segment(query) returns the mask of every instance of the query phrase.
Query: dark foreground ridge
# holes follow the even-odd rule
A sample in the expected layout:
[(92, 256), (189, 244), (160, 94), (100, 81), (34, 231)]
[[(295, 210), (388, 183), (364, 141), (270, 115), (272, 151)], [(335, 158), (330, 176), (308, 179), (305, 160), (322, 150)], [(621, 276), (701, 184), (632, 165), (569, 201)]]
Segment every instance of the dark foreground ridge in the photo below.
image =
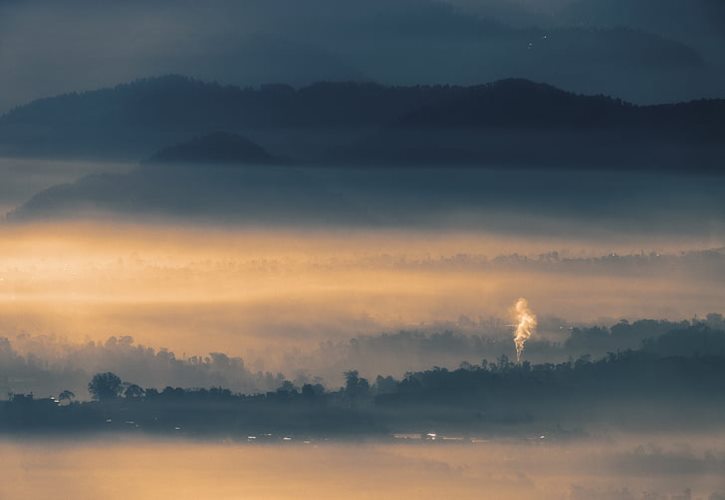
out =
[[(277, 390), (261, 394), (236, 394), (223, 388), (191, 389), (167, 387), (161, 391), (124, 382), (112, 373), (95, 374), (88, 386), (93, 402), (74, 402), (75, 394), (65, 390), (58, 398), (35, 399), (30, 395), (16, 395), (0, 405), (0, 431), (7, 434), (48, 434), (120, 432), (246, 439), (250, 436), (279, 435), (300, 437), (349, 436), (383, 436), (395, 433), (523, 434), (531, 431), (555, 433), (586, 432), (601, 426), (631, 430), (714, 428), (721, 426), (725, 402), (725, 332), (700, 324), (672, 332), (645, 343), (646, 349), (611, 353), (594, 362), (589, 356), (556, 364), (513, 363), (504, 355), (493, 363), (465, 364), (455, 371), (439, 368), (408, 374), (400, 380), (379, 376), (372, 384), (353, 370), (345, 372), (346, 386), (334, 391), (312, 382), (299, 387), (286, 380)], [(690, 338), (699, 349), (694, 355), (668, 355), (674, 345)]]

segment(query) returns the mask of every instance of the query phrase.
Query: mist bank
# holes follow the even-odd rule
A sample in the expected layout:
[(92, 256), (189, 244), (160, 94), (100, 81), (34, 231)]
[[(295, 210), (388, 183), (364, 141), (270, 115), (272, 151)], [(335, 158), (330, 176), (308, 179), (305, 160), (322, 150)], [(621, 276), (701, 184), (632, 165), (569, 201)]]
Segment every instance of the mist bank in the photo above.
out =
[(722, 279), (725, 273), (723, 252), (705, 242), (689, 237), (630, 235), (596, 238), (548, 235), (544, 237), (469, 231), (314, 229), (261, 229), (116, 223), (104, 225), (86, 224), (11, 225), (3, 227), (0, 242), (0, 336), (14, 338), (24, 333), (82, 343), (131, 336), (139, 343), (157, 350), (165, 347), (183, 357), (218, 352), (245, 359), (252, 372), (286, 372), (285, 356), (296, 350), (307, 354), (324, 342), (343, 343), (352, 338), (404, 331), (431, 333), (450, 331), (472, 335), (492, 334), (488, 318), (499, 318), (507, 325), (509, 308), (520, 297), (525, 297), (540, 318), (553, 320), (542, 329), (546, 335), (580, 324), (612, 325), (623, 319), (656, 318), (678, 320), (720, 311), (724, 302)]
[(136, 166), (132, 164), (110, 162), (27, 158), (12, 158), (0, 157), (0, 213), (4, 214), (11, 211), (37, 193), (55, 185), (72, 182), (83, 176), (94, 173), (111, 172), (119, 173), (130, 170)]
[(614, 172), (525, 169), (415, 168), (330, 168), (291, 166), (244, 166), (236, 168), (205, 164), (168, 167), (141, 167), (125, 174), (96, 174), (39, 192), (7, 215), (11, 223), (96, 221), (102, 224), (126, 222), (199, 226), (207, 225), (243, 228), (374, 229), (398, 229), (484, 232), (535, 237), (620, 239), (685, 238), (697, 241), (710, 240), (713, 247), (723, 240), (725, 177), (717, 175), (685, 175), (641, 172), (622, 174)]
[[(0, 494), (10, 497), (45, 498), (62, 493), (81, 500), (137, 498), (143, 500), (170, 497), (187, 500), (203, 497), (246, 497), (298, 499), (302, 490), (313, 498), (394, 499), (410, 497), (433, 500), (451, 496), (464, 499), (487, 497), (514, 500), (546, 498), (564, 500), (667, 500), (696, 498), (720, 500), (725, 492), (721, 472), (724, 449), (721, 434), (699, 435), (695, 432), (671, 437), (654, 434), (619, 435), (606, 439), (585, 439), (563, 443), (555, 440), (493, 440), (476, 444), (436, 441), (426, 443), (379, 443), (281, 442), (269, 446), (200, 442), (186, 442), (157, 439), (64, 439), (0, 443), (5, 465), (0, 472)], [(65, 482), (69, 473), (78, 479)]]

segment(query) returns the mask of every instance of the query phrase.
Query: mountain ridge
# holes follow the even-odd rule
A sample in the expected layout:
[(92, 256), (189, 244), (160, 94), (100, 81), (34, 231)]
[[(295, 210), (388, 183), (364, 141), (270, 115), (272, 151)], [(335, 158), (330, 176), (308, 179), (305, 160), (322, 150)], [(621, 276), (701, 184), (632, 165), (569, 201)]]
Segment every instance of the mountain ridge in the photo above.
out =
[(725, 99), (710, 99), (659, 105), (636, 105), (610, 96), (577, 94), (546, 84), (515, 77), (475, 86), (389, 86), (367, 82), (323, 82), (298, 88), (280, 84), (245, 88), (209, 83), (178, 75), (139, 80), (111, 88), (71, 94), (36, 101), (0, 117), (0, 153), (11, 155), (93, 156), (111, 158), (124, 155), (135, 160), (145, 159), (160, 149), (218, 131), (240, 135), (275, 156), (312, 164), (413, 163), (443, 164), (449, 160), (457, 164), (484, 165), (515, 163), (521, 165), (553, 164), (581, 166), (615, 164), (621, 167), (722, 169), (718, 158), (725, 150)]

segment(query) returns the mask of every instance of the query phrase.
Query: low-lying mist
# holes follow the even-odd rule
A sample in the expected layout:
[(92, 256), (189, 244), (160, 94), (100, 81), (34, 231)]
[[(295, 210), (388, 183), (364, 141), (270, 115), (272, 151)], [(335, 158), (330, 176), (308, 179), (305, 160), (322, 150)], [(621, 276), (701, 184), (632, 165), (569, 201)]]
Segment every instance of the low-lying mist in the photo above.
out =
[(302, 491), (309, 498), (465, 498), (606, 500), (719, 500), (725, 497), (725, 443), (722, 435), (699, 436), (695, 433), (665, 436), (639, 434), (561, 442), (540, 438), (470, 443), (448, 442), (364, 443), (294, 442), (274, 445), (252, 445), (145, 440), (101, 440), (24, 442), (0, 441), (0, 451), (5, 459), (0, 476), (0, 496), (11, 498), (47, 498), (62, 493), (76, 499), (169, 498), (299, 498)]
[(0, 157), (0, 213), (5, 214), (24, 202), (37, 193), (54, 185), (71, 182), (82, 176), (93, 173), (110, 172), (120, 173), (131, 169), (134, 165), (120, 162), (56, 159), (18, 158), (8, 158)]
[[(673, 243), (639, 247), (633, 242), (608, 243), (456, 231), (390, 230), (191, 228), (145, 224), (69, 224), (10, 226), (0, 228), (0, 336), (11, 339), (13, 348), (47, 361), (79, 350), (69, 365), (86, 370), (109, 369), (122, 365), (102, 366), (104, 357), (95, 353), (87, 363), (80, 345), (105, 346), (109, 337), (128, 338), (155, 350), (166, 348), (182, 360), (215, 352), (245, 359), (244, 383), (228, 376), (233, 388), (250, 389), (258, 372), (295, 377), (303, 373), (335, 382), (343, 369), (357, 368), (367, 375), (394, 374), (435, 365), (456, 367), (461, 361), (477, 362), (485, 356), (511, 355), (509, 308), (518, 297), (526, 297), (542, 322), (530, 349), (533, 361), (551, 361), (568, 354), (537, 346), (536, 341), (565, 342), (571, 326), (586, 324), (611, 325), (622, 319), (635, 320), (645, 318), (679, 320), (721, 311), (724, 298), (725, 254), (720, 250), (702, 250)], [(206, 385), (218, 379), (196, 376), (176, 381), (150, 377), (147, 383)], [(352, 343), (351, 339), (377, 336), (387, 332), (387, 340)], [(431, 336), (452, 333), (442, 349)], [(394, 364), (388, 353), (393, 351), (402, 363)], [(348, 353), (370, 351), (356, 358)], [(35, 387), (21, 384), (13, 390)]]

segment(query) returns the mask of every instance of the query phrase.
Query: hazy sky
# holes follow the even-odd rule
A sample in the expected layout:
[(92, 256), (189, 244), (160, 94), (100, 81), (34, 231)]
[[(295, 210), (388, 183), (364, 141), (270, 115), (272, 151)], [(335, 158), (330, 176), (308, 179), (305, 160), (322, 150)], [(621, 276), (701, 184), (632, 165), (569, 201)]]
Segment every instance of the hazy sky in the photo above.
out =
[[(532, 77), (579, 91), (618, 93), (623, 97), (645, 100), (668, 100), (717, 93), (718, 54), (722, 47), (721, 32), (711, 26), (724, 12), (706, 0), (688, 1), (672, 0), (653, 21), (652, 8), (633, 11), (621, 6), (609, 8), (604, 0), (552, 0), (538, 3), (522, 0), (454, 0), (452, 5), (432, 0), (248, 0), (244, 2), (221, 0), (88, 1), (6, 0), (0, 4), (0, 111), (39, 97), (111, 85), (132, 79), (174, 72), (241, 85), (273, 82), (300, 84), (321, 80), (351, 80), (372, 79), (387, 83), (473, 83), (514, 76)], [(589, 26), (610, 29), (628, 25), (653, 35), (620, 48), (622, 33), (603, 31), (586, 35)], [(680, 43), (693, 45), (692, 64), (703, 56), (706, 64), (695, 72), (669, 64), (674, 53), (681, 53)], [(658, 60), (633, 69), (624, 60), (641, 50), (659, 53)], [(566, 31), (570, 27), (585, 27), (583, 32)], [(661, 80), (653, 93), (652, 78)], [(527, 30), (536, 25), (542, 30)]]

